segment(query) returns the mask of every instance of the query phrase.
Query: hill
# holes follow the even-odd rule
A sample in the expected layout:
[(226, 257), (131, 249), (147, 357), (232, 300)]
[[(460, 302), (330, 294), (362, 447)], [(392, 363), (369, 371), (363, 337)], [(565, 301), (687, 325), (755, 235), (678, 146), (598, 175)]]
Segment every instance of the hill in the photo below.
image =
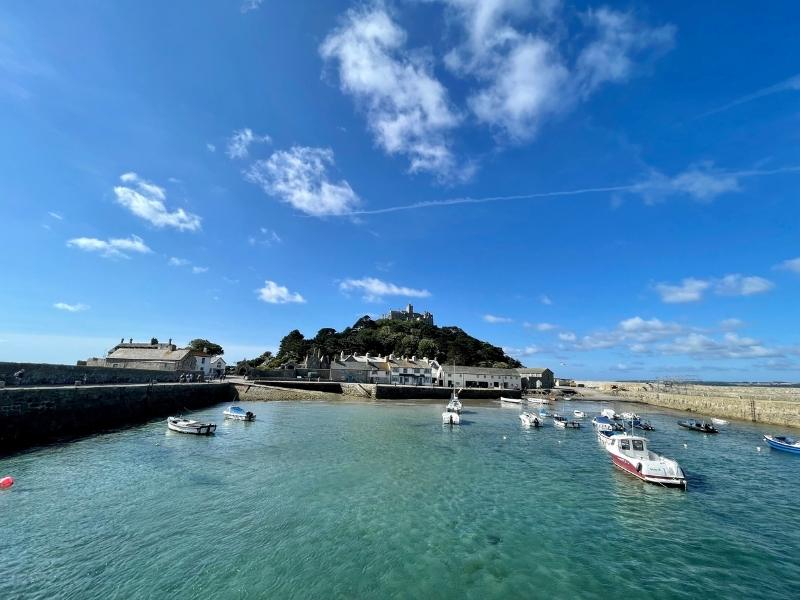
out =
[(300, 362), (311, 351), (318, 349), (325, 355), (333, 357), (343, 352), (364, 354), (368, 352), (375, 355), (387, 355), (427, 357), (445, 363), (455, 363), (459, 365), (504, 368), (514, 368), (523, 366), (520, 362), (506, 355), (501, 348), (475, 338), (455, 326), (440, 327), (419, 322), (394, 321), (387, 319), (374, 320), (368, 316), (363, 316), (354, 325), (339, 332), (332, 328), (321, 328), (314, 338), (307, 339), (299, 330), (293, 330), (281, 340), (277, 356), (266, 353), (254, 361), (248, 361), (253, 366), (262, 365), (275, 368), (286, 362)]

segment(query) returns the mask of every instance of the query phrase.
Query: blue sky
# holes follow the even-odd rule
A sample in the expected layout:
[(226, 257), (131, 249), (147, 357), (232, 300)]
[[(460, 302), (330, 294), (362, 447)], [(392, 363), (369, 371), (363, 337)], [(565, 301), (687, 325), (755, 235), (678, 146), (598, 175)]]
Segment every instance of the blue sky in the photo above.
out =
[(716, 3), (571, 3), (549, 0), (342, 2), (141, 2), (3, 3), (0, 8), (0, 209), (2, 216), (0, 360), (72, 361), (101, 354), (122, 337), (186, 340), (201, 336), (224, 344), (228, 360), (259, 355), (294, 327), (312, 337), (320, 327), (344, 328), (364, 313), (378, 314), (408, 302), (505, 349), (528, 365), (547, 365), (560, 374), (583, 378), (689, 377), (736, 380), (800, 380), (800, 246), (798, 242), (800, 162), (800, 77), (797, 2), (738, 3), (736, 12)]

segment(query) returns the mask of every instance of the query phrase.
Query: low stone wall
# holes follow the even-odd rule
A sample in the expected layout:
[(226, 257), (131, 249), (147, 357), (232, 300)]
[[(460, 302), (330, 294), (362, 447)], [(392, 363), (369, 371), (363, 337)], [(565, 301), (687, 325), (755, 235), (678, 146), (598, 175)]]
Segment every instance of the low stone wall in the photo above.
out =
[(343, 391), (343, 385), (337, 382), (333, 382), (321, 381), (322, 382), (291, 380), (269, 380), (255, 379), (252, 384), (259, 385), (264, 385), (268, 386), (309, 391), (318, 391), (341, 394)]
[[(450, 399), (452, 388), (432, 386), (398, 386), (377, 384), (375, 398), (382, 399)], [(518, 390), (508, 390), (493, 388), (466, 388), (459, 390), (459, 399), (498, 399), (502, 396), (513, 398), (520, 398), (522, 393)]]
[(659, 389), (655, 384), (632, 382), (586, 382), (593, 387), (620, 399), (702, 414), (708, 416), (751, 421), (787, 426), (800, 427), (800, 388), (731, 386), (687, 385), (674, 386), (674, 391)]
[(234, 384), (240, 401), (273, 401), (296, 400), (300, 401), (305, 400), (327, 400), (332, 401), (339, 400), (343, 398), (342, 392), (332, 393), (314, 389), (302, 389), (285, 386), (281, 386), (268, 384)]
[[(453, 391), (449, 388), (432, 386), (408, 386), (381, 384), (370, 384), (335, 382), (313, 382), (270, 380), (255, 380), (252, 385), (237, 384), (241, 398), (272, 400), (329, 398), (336, 398), (337, 395), (361, 398), (388, 399), (448, 399)], [(463, 399), (498, 399), (502, 396), (516, 398), (521, 398), (520, 390), (507, 390), (492, 388), (467, 388), (459, 391), (459, 397)], [(324, 397), (313, 394), (325, 394)]]
[(177, 382), (179, 374), (173, 371), (80, 366), (70, 365), (8, 362), (0, 362), (0, 381), (5, 381), (7, 388), (17, 384), (14, 373), (24, 369), (24, 373), (19, 384), (24, 386), (31, 385), (37, 386), (44, 385), (71, 385), (85, 377), (87, 385), (100, 384), (149, 383), (152, 379), (161, 382)]
[(180, 412), (205, 407), (213, 404), (232, 401), (236, 396), (236, 387), (226, 383), (200, 384), (176, 384), (60, 387), (46, 388), (8, 388), (0, 390), (0, 454), (55, 440), (72, 438)]

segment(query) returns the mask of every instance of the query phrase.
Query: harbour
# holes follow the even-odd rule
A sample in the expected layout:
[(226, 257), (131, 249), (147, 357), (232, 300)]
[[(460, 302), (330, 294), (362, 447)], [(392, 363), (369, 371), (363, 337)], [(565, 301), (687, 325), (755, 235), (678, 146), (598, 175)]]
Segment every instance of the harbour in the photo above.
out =
[[(441, 425), (442, 401), (392, 401), (344, 399), (335, 402), (313, 401), (240, 402), (241, 408), (259, 415), (253, 423), (222, 419), (225, 403), (190, 412), (193, 419), (218, 423), (213, 436), (193, 436), (167, 431), (165, 419), (17, 454), (0, 460), (0, 471), (16, 475), (14, 490), (0, 494), (0, 514), (8, 515), (0, 545), (6, 566), (8, 597), (45, 598), (167, 597), (404, 597), (476, 598), (522, 596), (596, 597), (604, 589), (644, 597), (763, 597), (765, 580), (772, 594), (790, 596), (800, 583), (800, 565), (784, 550), (800, 544), (800, 517), (795, 511), (800, 463), (792, 454), (770, 450), (761, 438), (771, 427), (733, 421), (716, 437), (678, 428), (680, 412), (618, 402), (614, 410), (639, 412), (657, 428), (646, 435), (658, 451), (679, 460), (687, 474), (688, 493), (649, 485), (615, 468), (597, 441), (588, 419), (581, 430), (520, 427), (517, 408), (503, 408), (494, 400), (464, 401), (461, 426)], [(557, 408), (566, 415), (578, 408), (593, 416), (609, 403), (559, 402)]]

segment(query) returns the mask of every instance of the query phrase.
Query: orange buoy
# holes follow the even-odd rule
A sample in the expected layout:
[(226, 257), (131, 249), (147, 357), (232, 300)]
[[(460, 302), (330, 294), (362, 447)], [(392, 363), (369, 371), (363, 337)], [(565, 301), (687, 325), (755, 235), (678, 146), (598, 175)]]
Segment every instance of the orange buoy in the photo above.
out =
[(7, 477), (0, 478), (0, 489), (7, 489), (14, 485), (14, 479), (10, 476), (5, 476)]

